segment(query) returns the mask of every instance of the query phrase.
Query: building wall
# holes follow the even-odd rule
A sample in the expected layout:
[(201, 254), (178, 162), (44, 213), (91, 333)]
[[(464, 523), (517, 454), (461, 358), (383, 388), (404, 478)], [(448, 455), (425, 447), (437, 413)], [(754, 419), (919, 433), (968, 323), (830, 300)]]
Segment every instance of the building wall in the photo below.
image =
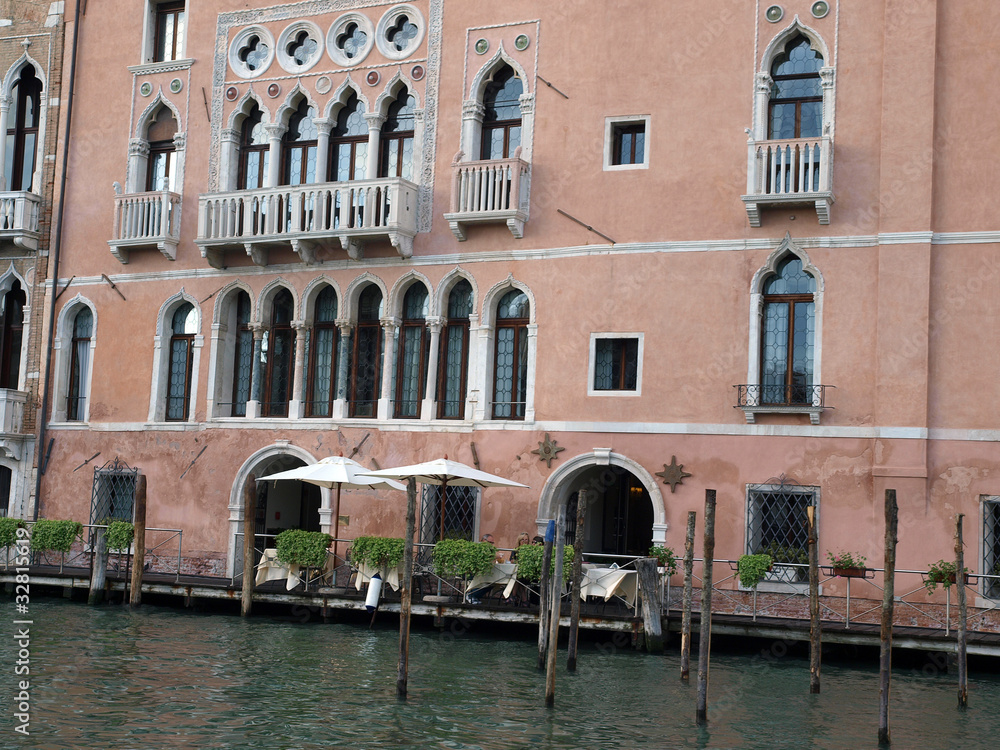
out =
[[(996, 346), (997, 232), (985, 198), (995, 132), (975, 93), (998, 65), (994, 11), (970, 2), (832, 0), (827, 16), (816, 18), (805, 0), (787, 0), (781, 21), (769, 23), (763, 3), (619, 3), (612, 15), (603, 3), (586, 1), (543, 8), (518, 0), (496, 9), (439, 0), (412, 2), (424, 24), (421, 45), (404, 61), (389, 60), (375, 48), (355, 69), (338, 65), (327, 55), (302, 74), (288, 73), (275, 60), (259, 77), (243, 79), (229, 67), (229, 48), (244, 29), (256, 24), (277, 38), (293, 20), (312, 20), (325, 33), (348, 10), (377, 20), (398, 5), (362, 1), (237, 7), (218, 2), (188, 9), (187, 64), (140, 68), (143, 15), (137, 5), (94, 4), (81, 21), (80, 71), (69, 170), (65, 249), (58, 284), (70, 286), (57, 307), (89, 301), (97, 312), (89, 420), (51, 423), (55, 446), (43, 486), (44, 515), (87, 519), (92, 474), (72, 469), (99, 451), (98, 463), (120, 456), (149, 475), (151, 525), (184, 529), (187, 554), (229, 561), (244, 477), (263, 463), (252, 457), (294, 449), (315, 459), (343, 450), (369, 465), (404, 465), (443, 454), (482, 467), (529, 485), (530, 490), (486, 490), (479, 526), (506, 545), (544, 519), (582, 477), (612, 460), (653, 487), (654, 539), (680, 549), (687, 510), (701, 511), (705, 488), (719, 491), (718, 554), (732, 559), (746, 551), (748, 485), (793, 482), (820, 489), (820, 550), (852, 549), (879, 559), (883, 490), (897, 488), (901, 508), (900, 565), (918, 568), (949, 553), (953, 514), (966, 513), (968, 538), (982, 538), (981, 496), (998, 494)], [(309, 295), (319, 277), (335, 285), (344, 318), (345, 296), (366, 273), (388, 290), (387, 316), (397, 315), (408, 274), (417, 273), (435, 299), (458, 268), (475, 283), (475, 330), (496, 315), (483, 300), (510, 282), (531, 291), (535, 354), (528, 421), (464, 420), (216, 418), (208, 391), (217, 369), (218, 301), (237, 281), (249, 291), (261, 324), (261, 301), (279, 279), (296, 297), (295, 319), (310, 323)], [(354, 260), (331, 235), (308, 264), (280, 241), (254, 259), (240, 246), (203, 258), (198, 197), (227, 191), (225, 143), (251, 95), (273, 123), (298, 89), (323, 112), (350, 80), (371, 108), (397, 74), (404, 76), (419, 99), (417, 231), (409, 259), (384, 240), (370, 241)], [(833, 138), (832, 201), (826, 225), (812, 205), (766, 207), (753, 227), (742, 198), (747, 189), (748, 135), (763, 122), (754, 82), (771, 41), (795, 22), (823, 43), (834, 84), (826, 134)], [(469, 227), (461, 243), (443, 216), (452, 209), (452, 161), (463, 142), (463, 110), (477, 73), (502, 48), (524, 73), (526, 150), (531, 165), (529, 215), (519, 239), (502, 223)], [(751, 425), (736, 404), (736, 390), (754, 367), (755, 286), (783, 252), (793, 252), (815, 271), (820, 367), (816, 382), (830, 387), (816, 425), (805, 412), (758, 414)], [(114, 207), (112, 183), (129, 185), (129, 140), (157, 95), (171, 103), (185, 138), (180, 239), (174, 261), (153, 249), (132, 249), (125, 265), (108, 250)], [(200, 311), (194, 418), (182, 424), (150, 420), (158, 315), (180, 293)], [(636, 396), (588, 395), (590, 342), (593, 333), (643, 333), (642, 391)], [(401, 500), (390, 493), (351, 493), (340, 513), (351, 517), (343, 535), (402, 532)], [(648, 169), (604, 170), (608, 117), (647, 118)], [(478, 404), (488, 397), (489, 331), (469, 383)], [(674, 458), (692, 475), (671, 490), (655, 475)], [(549, 435), (564, 449), (549, 465), (533, 453)], [(113, 21), (130, 41), (110, 48), (97, 31)]]
[[(22, 244), (25, 237), (6, 222), (0, 234), (0, 287), (5, 295), (16, 278), (26, 294), (20, 361), (19, 383), (2, 396), (6, 414), (10, 415), (0, 430), (0, 465), (11, 470), (12, 476), (7, 513), (28, 518), (33, 511), (37, 465), (35, 445), (45, 357), (48, 257), (51, 244), (53, 208), (55, 192), (57, 143), (60, 124), (63, 51), (63, 2), (26, 1), (0, 4), (0, 95), (0, 107), (11, 113), (13, 109), (9, 94), (13, 81), (30, 65), (43, 82), (35, 175), (31, 192), (38, 197), (37, 234)], [(0, 194), (11, 197), (10, 186), (2, 184)]]

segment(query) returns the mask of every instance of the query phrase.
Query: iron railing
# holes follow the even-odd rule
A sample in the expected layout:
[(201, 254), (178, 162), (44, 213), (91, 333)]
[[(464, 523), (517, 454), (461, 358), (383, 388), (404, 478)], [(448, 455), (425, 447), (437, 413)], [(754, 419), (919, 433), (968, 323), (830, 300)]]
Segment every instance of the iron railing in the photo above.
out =
[(777, 406), (798, 406), (823, 409), (828, 408), (825, 404), (826, 390), (835, 386), (819, 385), (796, 385), (740, 384), (733, 387), (737, 389), (737, 408)]

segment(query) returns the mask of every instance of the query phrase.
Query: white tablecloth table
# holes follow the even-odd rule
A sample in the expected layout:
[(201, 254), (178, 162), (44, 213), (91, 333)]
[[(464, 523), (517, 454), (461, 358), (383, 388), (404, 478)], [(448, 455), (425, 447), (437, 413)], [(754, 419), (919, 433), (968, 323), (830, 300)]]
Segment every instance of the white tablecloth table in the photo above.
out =
[(613, 596), (618, 596), (625, 600), (631, 607), (635, 607), (637, 592), (637, 571), (616, 568), (584, 567), (580, 593), (581, 599), (585, 599), (589, 596), (602, 597), (607, 601)]
[(468, 583), (466, 593), (495, 586), (504, 586), (503, 596), (509, 598), (516, 582), (516, 563), (495, 563), (490, 571), (483, 575), (477, 576)]
[(270, 548), (264, 550), (261, 560), (257, 567), (255, 583), (259, 585), (270, 581), (286, 579), (286, 590), (293, 590), (301, 581), (299, 574), (300, 566), (296, 564), (286, 564), (277, 560), (277, 549)]
[(357, 575), (355, 579), (355, 584), (356, 590), (361, 590), (362, 586), (370, 581), (377, 572), (381, 576), (383, 583), (389, 585), (393, 591), (398, 590), (400, 585), (400, 579), (402, 575), (401, 564), (394, 568), (390, 569), (381, 569), (371, 566), (366, 563), (359, 566), (357, 570)]

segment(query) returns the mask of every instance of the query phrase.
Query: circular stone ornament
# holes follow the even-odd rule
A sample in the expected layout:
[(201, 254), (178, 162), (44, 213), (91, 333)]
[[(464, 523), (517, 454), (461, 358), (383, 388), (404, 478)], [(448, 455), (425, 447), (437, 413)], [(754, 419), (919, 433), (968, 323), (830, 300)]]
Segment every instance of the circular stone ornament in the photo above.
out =
[(380, 74), (376, 70), (372, 70), (367, 73), (366, 78), (367, 83), (371, 86), (377, 85), (380, 79)]
[(148, 97), (152, 92), (152, 87), (151, 83), (147, 82), (143, 82), (139, 88), (139, 93), (144, 97)]
[(267, 93), (270, 98), (275, 98), (279, 96), (281, 92), (281, 88), (279, 84), (275, 83), (271, 83), (267, 88)]
[(179, 78), (175, 78), (170, 81), (169, 88), (172, 93), (177, 94), (182, 90), (183, 86), (183, 82)]
[(326, 94), (332, 89), (332, 82), (330, 78), (326, 76), (320, 76), (316, 82), (316, 89), (319, 94)]
[(515, 38), (514, 45), (517, 50), (522, 51), (526, 49), (529, 45), (529, 40), (528, 36), (524, 34), (520, 34)]
[(476, 53), (481, 55), (486, 53), (489, 49), (489, 42), (485, 38), (481, 38), (476, 41), (474, 48)]
[(814, 17), (819, 18), (825, 17), (829, 12), (830, 8), (829, 3), (824, 0), (820, 0), (813, 3), (811, 7), (811, 12)]
[(776, 23), (782, 19), (784, 15), (784, 11), (782, 7), (778, 5), (770, 5), (765, 12), (765, 16), (768, 21), (772, 23)]
[(238, 96), (238, 90), (235, 86), (231, 86), (227, 88), (225, 96), (228, 101), (235, 101)]
[(411, 70), (411, 74), (412, 80), (417, 81), (424, 79), (425, 71), (422, 65), (415, 65)]

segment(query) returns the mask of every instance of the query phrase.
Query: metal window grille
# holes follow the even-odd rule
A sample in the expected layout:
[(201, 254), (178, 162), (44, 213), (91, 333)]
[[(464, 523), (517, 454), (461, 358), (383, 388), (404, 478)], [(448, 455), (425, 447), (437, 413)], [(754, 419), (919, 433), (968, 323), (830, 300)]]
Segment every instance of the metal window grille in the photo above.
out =
[(817, 505), (818, 488), (795, 485), (783, 481), (776, 484), (748, 485), (747, 536), (747, 554), (769, 554), (776, 565), (766, 580), (790, 582), (805, 580), (808, 574), (807, 568), (783, 568), (782, 564), (808, 564), (808, 518), (806, 508)]
[[(1000, 496), (990, 496), (984, 498), (983, 513), (983, 552), (984, 560), (983, 571), (989, 575), (1000, 575)], [(984, 579), (984, 595), (993, 598), (1000, 598), (1000, 579)]]
[(133, 521), (135, 491), (139, 469), (130, 467), (116, 456), (114, 460), (94, 470), (94, 477), (90, 518), (90, 524), (98, 524), (107, 519)]
[[(479, 496), (479, 487), (448, 486), (444, 514), (444, 539), (458, 538), (477, 541)], [(424, 485), (422, 491), (420, 533), (420, 544), (433, 544), (442, 538), (441, 507), (441, 486)]]

